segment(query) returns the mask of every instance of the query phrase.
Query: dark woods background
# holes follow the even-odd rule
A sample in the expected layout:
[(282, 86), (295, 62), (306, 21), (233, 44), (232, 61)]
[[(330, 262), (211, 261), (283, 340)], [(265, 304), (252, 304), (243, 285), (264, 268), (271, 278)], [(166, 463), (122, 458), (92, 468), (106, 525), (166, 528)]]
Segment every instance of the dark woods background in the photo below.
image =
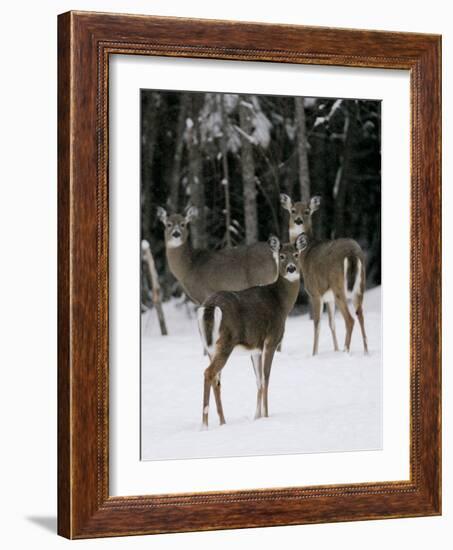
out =
[[(279, 193), (284, 191), (295, 201), (316, 194), (322, 195), (322, 207), (313, 215), (315, 235), (319, 238), (352, 237), (360, 243), (367, 255), (367, 286), (380, 285), (381, 270), (380, 229), (381, 195), (381, 110), (379, 101), (276, 96), (141, 90), (141, 224), (142, 238), (149, 242), (156, 264), (164, 299), (180, 294), (181, 290), (166, 266), (163, 227), (156, 217), (155, 210), (158, 205), (164, 206), (169, 213), (183, 212), (189, 203), (198, 207), (200, 217), (190, 226), (193, 247), (211, 249), (264, 240), (272, 233), (287, 241), (287, 213), (280, 208)], [(144, 270), (142, 278), (142, 304), (145, 308), (151, 306), (150, 281)]]

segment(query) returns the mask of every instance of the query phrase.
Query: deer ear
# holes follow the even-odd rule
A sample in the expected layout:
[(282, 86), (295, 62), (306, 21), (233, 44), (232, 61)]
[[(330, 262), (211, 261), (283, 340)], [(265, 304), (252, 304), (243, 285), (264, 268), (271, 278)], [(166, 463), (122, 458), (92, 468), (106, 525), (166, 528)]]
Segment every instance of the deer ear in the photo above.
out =
[(167, 218), (167, 213), (165, 209), (163, 207), (159, 206), (157, 208), (157, 216), (160, 221), (164, 224), (166, 224)]
[(275, 235), (271, 235), (268, 240), (268, 244), (273, 252), (278, 252), (280, 248), (280, 243), (279, 239)]
[(307, 248), (308, 244), (308, 239), (305, 233), (301, 233), (297, 238), (295, 244), (296, 250), (300, 252)]
[(187, 211), (185, 218), (186, 222), (188, 223), (198, 216), (198, 210), (196, 207), (192, 206), (190, 206)]
[(321, 197), (318, 195), (314, 196), (310, 199), (310, 209), (311, 213), (312, 213), (319, 209), (319, 208), (321, 204)]
[(285, 194), (281, 193), (283, 194), (280, 194), (280, 203), (283, 208), (289, 211), (290, 211), (292, 206), (292, 202), (289, 196)]

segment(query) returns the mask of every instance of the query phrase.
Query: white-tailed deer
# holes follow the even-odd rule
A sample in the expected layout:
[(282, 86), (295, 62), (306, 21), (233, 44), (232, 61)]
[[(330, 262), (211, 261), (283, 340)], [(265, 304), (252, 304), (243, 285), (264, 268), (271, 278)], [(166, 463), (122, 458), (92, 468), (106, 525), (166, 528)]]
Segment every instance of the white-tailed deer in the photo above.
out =
[(204, 427), (208, 427), (209, 400), (212, 387), (221, 425), (225, 423), (221, 399), (220, 374), (233, 350), (238, 349), (251, 355), (254, 367), (257, 385), (257, 400), (255, 418), (268, 417), (268, 392), (269, 380), (274, 354), (283, 337), (286, 320), (296, 301), (300, 286), (299, 255), (307, 245), (306, 235), (300, 235), (294, 244), (281, 245), (277, 237), (272, 237), (268, 240), (270, 249), (279, 255), (279, 277), (274, 283), (235, 292), (218, 292), (209, 297), (198, 310), (198, 321), (201, 338), (210, 359), (210, 364), (204, 373), (204, 385), (202, 422)]
[(307, 202), (297, 202), (293, 203), (288, 195), (280, 194), (281, 206), (289, 212), (289, 227), (290, 241), (294, 242), (299, 234), (306, 234), (308, 238), (308, 245), (299, 258), (300, 267), (304, 282), (304, 286), (311, 300), (314, 325), (314, 332), (313, 355), (318, 353), (320, 322), (323, 304), (326, 303), (335, 352), (339, 350), (335, 326), (335, 304), (344, 318), (346, 328), (345, 345), (345, 350), (349, 352), (354, 320), (348, 308), (347, 300), (351, 299), (360, 325), (365, 353), (368, 352), (367, 338), (364, 325), (363, 306), (363, 300), (365, 288), (365, 260), (363, 251), (355, 240), (342, 238), (333, 240), (317, 241), (313, 238), (312, 222), (311, 218), (313, 213), (319, 208), (321, 201), (320, 196), (314, 196)]
[(162, 207), (157, 207), (157, 215), (165, 227), (166, 255), (170, 270), (182, 286), (187, 295), (196, 303), (200, 304), (213, 293), (222, 290), (238, 291), (255, 286), (265, 285), (274, 282), (278, 275), (278, 258), (265, 242), (259, 242), (252, 245), (245, 245), (213, 251), (205, 250), (194, 250), (191, 245), (189, 237), (189, 224), (197, 215), (197, 209), (192, 206), (187, 211), (187, 215), (176, 214), (168, 215)]

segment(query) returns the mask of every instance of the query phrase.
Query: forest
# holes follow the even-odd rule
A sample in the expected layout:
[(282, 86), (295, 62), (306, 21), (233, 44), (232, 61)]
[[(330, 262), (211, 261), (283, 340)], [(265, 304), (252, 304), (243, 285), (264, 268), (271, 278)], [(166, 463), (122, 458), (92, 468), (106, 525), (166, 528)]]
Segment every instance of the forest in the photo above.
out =
[[(156, 215), (157, 206), (163, 206), (169, 213), (184, 213), (189, 205), (197, 207), (199, 216), (190, 224), (192, 246), (199, 249), (215, 249), (266, 240), (271, 233), (279, 236), (283, 242), (288, 240), (287, 214), (280, 206), (279, 193), (287, 193), (295, 202), (318, 194), (322, 200), (321, 208), (313, 215), (314, 235), (320, 239), (351, 237), (358, 241), (365, 252), (367, 260), (367, 288), (381, 284), (381, 102), (374, 100), (300, 97), (193, 92), (141, 90), (141, 238), (149, 243), (164, 301), (181, 294), (181, 289), (166, 264), (163, 228)], [(143, 257), (142, 264), (141, 291), (142, 311), (152, 307), (151, 280), (147, 263)], [(301, 290), (300, 302), (306, 301)]]

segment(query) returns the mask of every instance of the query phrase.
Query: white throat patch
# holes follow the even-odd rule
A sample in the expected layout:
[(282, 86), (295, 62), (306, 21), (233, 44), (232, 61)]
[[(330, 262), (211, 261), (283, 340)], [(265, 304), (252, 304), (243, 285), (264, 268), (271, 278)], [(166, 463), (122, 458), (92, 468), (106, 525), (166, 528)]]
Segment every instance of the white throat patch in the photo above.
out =
[(298, 225), (294, 224), (294, 225), (290, 227), (290, 242), (294, 242), (300, 234), (304, 233), (304, 224)]
[(167, 240), (167, 247), (172, 248), (176, 248), (182, 245), (183, 243), (182, 239), (181, 237), (175, 238), (176, 237), (171, 237), (171, 238)]
[(296, 271), (290, 273), (288, 272), (286, 272), (286, 274), (284, 276), (285, 279), (291, 282), (296, 281), (300, 278), (300, 274)]

